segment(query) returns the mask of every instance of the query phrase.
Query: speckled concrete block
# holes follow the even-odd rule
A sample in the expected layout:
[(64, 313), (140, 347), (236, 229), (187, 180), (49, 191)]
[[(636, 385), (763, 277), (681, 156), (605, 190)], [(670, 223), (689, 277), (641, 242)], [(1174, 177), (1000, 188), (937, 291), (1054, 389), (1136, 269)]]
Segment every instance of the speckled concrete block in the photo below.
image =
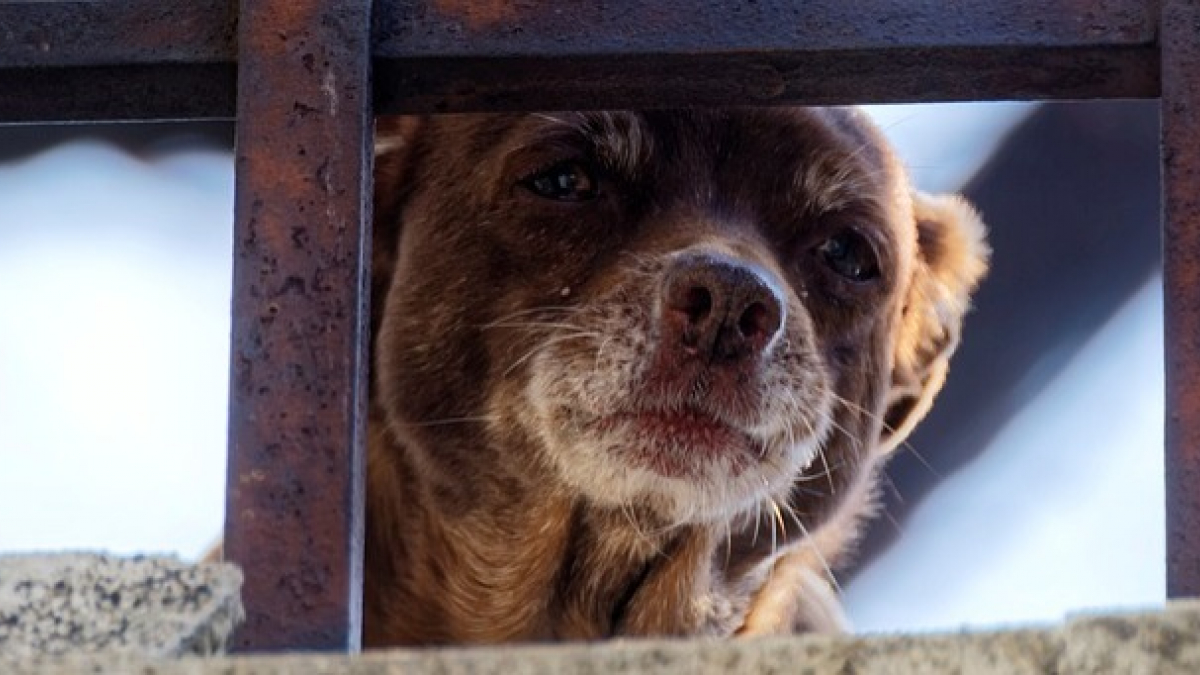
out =
[(288, 675), (296, 672), (329, 675), (624, 675), (640, 674), (723, 675), (730, 673), (808, 675), (1016, 675), (1042, 673), (1049, 675), (1179, 675), (1200, 673), (1200, 602), (1175, 603), (1163, 612), (1074, 618), (1057, 627), (959, 634), (846, 637), (803, 636), (749, 640), (654, 640), (498, 648), (401, 650), (354, 656), (325, 656), (298, 654), (203, 659), (147, 660), (127, 656), (35, 660), (0, 668), (4, 675), (90, 675), (96, 673), (138, 673), (142, 675)]
[(1156, 675), (1186, 674), (1193, 675), (1200, 673), (1200, 599), (1178, 604), (1172, 611), (1131, 616), (1097, 616), (1076, 618), (1063, 629), (1062, 649), (1058, 663), (1062, 673), (1078, 675), (1104, 675), (1110, 673), (1152, 673)]
[(123, 557), (98, 554), (35, 554), (0, 556), (0, 663), (42, 656), (99, 653), (158, 657), (220, 653), (243, 614), (239, 596), (243, 576), (235, 566), (225, 564), (192, 566), (170, 557)]

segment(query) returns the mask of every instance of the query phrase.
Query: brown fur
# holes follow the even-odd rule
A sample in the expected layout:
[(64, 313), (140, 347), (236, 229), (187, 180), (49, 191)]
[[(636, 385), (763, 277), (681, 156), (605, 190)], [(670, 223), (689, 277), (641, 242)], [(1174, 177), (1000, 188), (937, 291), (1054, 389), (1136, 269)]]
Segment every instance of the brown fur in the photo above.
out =
[[(877, 467), (926, 411), (941, 385), (972, 290), (987, 265), (982, 225), (964, 203), (914, 194), (901, 167), (868, 121), (850, 109), (727, 110), (446, 116), (381, 120), (376, 173), (372, 397), (369, 447), (365, 641), (369, 646), (601, 638), (618, 635), (731, 635), (842, 627), (829, 569), (852, 544), (861, 518), (870, 512)], [(766, 302), (766, 314), (739, 314), (748, 324), (720, 323), (707, 360), (687, 342), (699, 325), (677, 302), (673, 284), (711, 278), (713, 259), (745, 271), (717, 281)], [(878, 277), (854, 282), (831, 271), (821, 247), (850, 230), (857, 233), (878, 259)], [(560, 162), (576, 162), (596, 184), (585, 200), (557, 202), (530, 188), (530, 177)], [(695, 428), (674, 428), (681, 413), (699, 416)], [(720, 450), (715, 437), (758, 454)]]

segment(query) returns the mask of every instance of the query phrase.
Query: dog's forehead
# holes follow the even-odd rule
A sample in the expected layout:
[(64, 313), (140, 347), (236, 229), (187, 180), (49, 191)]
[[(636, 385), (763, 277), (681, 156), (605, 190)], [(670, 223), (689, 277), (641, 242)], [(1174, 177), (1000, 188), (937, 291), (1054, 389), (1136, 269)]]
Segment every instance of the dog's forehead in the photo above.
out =
[(894, 202), (906, 180), (901, 166), (866, 115), (853, 108), (783, 108), (733, 108), (639, 111), (535, 113), (510, 118), (505, 152), (520, 150), (550, 140), (574, 139), (587, 144), (606, 164), (629, 176), (643, 175), (653, 164), (673, 166), (693, 178), (722, 170), (736, 174), (755, 174), (765, 170), (786, 176), (785, 188), (808, 211), (818, 213), (839, 210), (858, 200)]
[(587, 142), (601, 158), (611, 166), (629, 175), (637, 175), (643, 166), (654, 159), (655, 152), (653, 131), (641, 114), (629, 111), (601, 111), (595, 112), (545, 113), (531, 113), (526, 120), (528, 129), (527, 141), (534, 142), (545, 136), (574, 136)]

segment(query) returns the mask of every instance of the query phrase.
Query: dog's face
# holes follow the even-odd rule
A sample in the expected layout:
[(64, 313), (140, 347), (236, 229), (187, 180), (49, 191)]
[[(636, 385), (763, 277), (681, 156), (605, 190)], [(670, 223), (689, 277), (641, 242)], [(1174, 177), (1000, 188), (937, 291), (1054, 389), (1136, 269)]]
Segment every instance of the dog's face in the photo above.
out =
[(468, 509), (484, 501), (476, 489), (555, 491), (599, 506), (635, 510), (663, 524), (754, 522), (763, 506), (785, 502), (806, 527), (820, 523), (877, 450), (894, 444), (926, 410), (955, 344), (967, 294), (982, 272), (985, 253), (975, 215), (962, 204), (914, 195), (904, 173), (872, 127), (854, 111), (841, 109), (734, 110), (443, 116), (381, 130), (376, 251), (375, 401), (390, 431), (409, 448), (432, 490)]

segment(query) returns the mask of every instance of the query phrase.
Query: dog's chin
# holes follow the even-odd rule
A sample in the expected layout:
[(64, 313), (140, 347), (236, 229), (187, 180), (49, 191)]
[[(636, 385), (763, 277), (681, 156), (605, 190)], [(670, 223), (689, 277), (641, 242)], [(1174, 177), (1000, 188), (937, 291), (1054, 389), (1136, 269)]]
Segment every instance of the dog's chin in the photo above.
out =
[(782, 434), (766, 439), (736, 428), (695, 410), (603, 413), (599, 414), (571, 405), (535, 405), (534, 416), (542, 448), (564, 482), (590, 502), (603, 507), (649, 511), (661, 523), (673, 525), (725, 522), (755, 513), (767, 500), (785, 494), (793, 479), (816, 459), (821, 436), (790, 436)]

